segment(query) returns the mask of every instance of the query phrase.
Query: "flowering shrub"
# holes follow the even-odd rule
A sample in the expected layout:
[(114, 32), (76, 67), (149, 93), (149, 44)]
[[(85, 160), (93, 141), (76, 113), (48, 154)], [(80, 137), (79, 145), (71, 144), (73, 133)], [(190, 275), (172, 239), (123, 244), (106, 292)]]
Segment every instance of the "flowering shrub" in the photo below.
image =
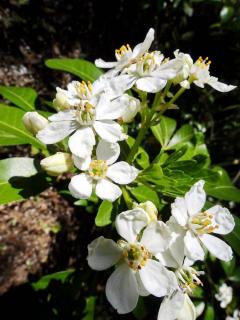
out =
[[(67, 70), (81, 77), (83, 81), (71, 81), (66, 89), (58, 88), (55, 99), (50, 103), (51, 111), (35, 111), (35, 92), (29, 88), (0, 87), (0, 93), (17, 107), (2, 104), (0, 108), (1, 145), (31, 144), (35, 158), (15, 158), (0, 160), (0, 180), (1, 186), (0, 203), (7, 203), (38, 193), (48, 185), (54, 183), (57, 176), (67, 173), (69, 178), (68, 193), (78, 200), (76, 204), (87, 208), (91, 205), (97, 209), (95, 221), (97, 228), (112, 224), (118, 234), (115, 242), (114, 230), (111, 238), (98, 237), (89, 244), (87, 260), (90, 268), (100, 271), (116, 266), (106, 283), (106, 297), (118, 314), (126, 314), (137, 308), (139, 297), (151, 296), (160, 297), (158, 319), (195, 319), (205, 311), (205, 319), (210, 319), (211, 307), (200, 302), (204, 296), (204, 278), (209, 269), (201, 270), (202, 261), (207, 261), (208, 269), (213, 259), (219, 259), (225, 267), (231, 265), (233, 256), (232, 246), (238, 254), (240, 241), (236, 230), (239, 226), (239, 219), (216, 201), (240, 201), (240, 191), (232, 185), (227, 173), (221, 167), (210, 165), (210, 157), (202, 133), (188, 123), (178, 129), (176, 120), (162, 114), (171, 109), (176, 113), (182, 106), (177, 104), (179, 98), (194, 85), (203, 88), (207, 85), (220, 92), (229, 92), (236, 87), (222, 82), (210, 74), (210, 59), (199, 57), (195, 62), (190, 55), (176, 50), (171, 58), (166, 57), (159, 51), (149, 51), (154, 38), (154, 30), (150, 28), (143, 42), (132, 48), (128, 44), (115, 51), (116, 61), (108, 62), (98, 58), (95, 62), (97, 67), (87, 61), (66, 59), (47, 61), (47, 65), (53, 68)], [(227, 319), (238, 319), (237, 303), (233, 298), (233, 288), (222, 283), (218, 291), (214, 287), (216, 299), (225, 310)], [(96, 67), (109, 69), (105, 74)]]

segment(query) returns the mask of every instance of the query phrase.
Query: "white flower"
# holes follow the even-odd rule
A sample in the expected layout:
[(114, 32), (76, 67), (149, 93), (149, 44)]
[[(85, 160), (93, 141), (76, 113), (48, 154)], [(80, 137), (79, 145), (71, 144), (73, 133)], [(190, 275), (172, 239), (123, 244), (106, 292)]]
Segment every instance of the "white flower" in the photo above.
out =
[(176, 221), (182, 228), (185, 233), (184, 237), (185, 251), (186, 256), (193, 261), (198, 260), (204, 260), (204, 251), (201, 244), (202, 244), (209, 250), (211, 254), (224, 261), (229, 261), (232, 257), (232, 248), (222, 240), (210, 234), (215, 233), (223, 235), (230, 233), (233, 229), (235, 224), (233, 217), (230, 213), (229, 210), (218, 205), (214, 206), (207, 210), (203, 210), (206, 199), (206, 194), (203, 188), (205, 182), (201, 180), (193, 185), (189, 192), (186, 193), (184, 197), (177, 197), (171, 207), (172, 209), (172, 215)]
[(125, 240), (119, 240), (116, 245), (114, 241), (100, 237), (93, 241), (88, 247), (88, 263), (91, 268), (97, 270), (103, 270), (109, 268), (117, 263), (117, 267), (108, 280), (106, 286), (106, 295), (108, 300), (117, 311), (121, 314), (130, 312), (136, 307), (139, 295), (144, 296), (151, 294), (160, 297), (167, 295), (177, 288), (177, 283), (176, 278), (173, 272), (169, 271), (159, 262), (154, 259), (154, 255), (158, 252), (166, 249), (171, 238), (170, 232), (167, 226), (162, 222), (151, 222), (141, 234), (141, 230), (145, 227), (144, 214), (144, 210), (140, 209), (134, 209), (121, 213), (116, 220), (116, 228), (119, 234)]
[(77, 198), (85, 199), (90, 197), (94, 186), (96, 194), (99, 198), (111, 201), (115, 201), (122, 193), (121, 189), (116, 184), (124, 185), (128, 184), (135, 180), (139, 171), (135, 167), (131, 166), (126, 162), (122, 161), (115, 163), (120, 154), (120, 146), (116, 143), (111, 143), (101, 139), (96, 149), (97, 160), (94, 160), (88, 157), (84, 160), (75, 156), (73, 158), (77, 168), (86, 172), (73, 177), (69, 185), (69, 189), (72, 195)]
[(220, 307), (222, 308), (226, 308), (229, 303), (231, 303), (233, 295), (233, 291), (232, 287), (226, 285), (226, 283), (223, 283), (219, 288), (219, 290), (217, 294), (215, 294), (215, 298), (220, 302)]
[(202, 88), (204, 88), (205, 84), (209, 85), (216, 90), (222, 92), (228, 92), (236, 88), (236, 86), (230, 85), (228, 85), (217, 80), (219, 79), (210, 75), (209, 68), (211, 63), (212, 62), (208, 60), (208, 58), (204, 59), (200, 56), (199, 58), (193, 65), (190, 72), (190, 77), (195, 80), (192, 82), (198, 86)]
[(37, 112), (28, 112), (26, 113), (25, 113), (22, 119), (23, 121), (23, 123), (26, 129), (34, 135), (38, 134), (37, 133), (48, 125), (48, 120), (42, 116)]
[(234, 310), (232, 318), (231, 316), (227, 316), (226, 319), (227, 320), (240, 320), (240, 310), (236, 310), (238, 309)]
[(195, 307), (192, 302), (188, 295), (183, 293), (180, 291), (175, 291), (169, 296), (165, 298), (164, 299), (160, 307), (158, 315), (158, 320), (195, 320), (197, 316)]
[[(111, 142), (115, 142), (123, 139), (121, 126), (113, 120), (121, 117), (125, 111), (126, 105), (118, 99), (110, 101), (108, 96), (105, 94), (100, 94), (103, 86), (96, 83), (92, 84), (83, 82), (73, 81), (68, 86), (68, 90), (57, 89), (59, 93), (64, 94), (66, 99), (64, 103), (69, 105), (69, 110), (61, 111), (56, 114), (49, 117), (51, 123), (38, 133), (37, 137), (45, 144), (51, 144), (56, 143), (62, 140), (66, 137), (70, 135), (69, 142), (69, 148), (73, 154), (82, 158), (88, 157), (90, 155), (95, 144), (95, 133), (97, 133), (101, 138)], [(72, 136), (71, 134), (75, 131), (75, 132)]]
[(134, 97), (127, 94), (123, 94), (119, 99), (119, 101), (123, 101), (126, 106), (125, 111), (122, 116), (121, 118), (124, 123), (128, 123), (132, 122), (137, 113), (141, 110), (141, 104), (139, 99), (135, 98)]
[(135, 46), (133, 51), (129, 45), (129, 44), (121, 46), (121, 48), (117, 50), (115, 50), (116, 62), (106, 62), (101, 59), (97, 59), (95, 62), (96, 66), (102, 68), (115, 68), (116, 72), (121, 70), (125, 67), (131, 64), (136, 62), (145, 52), (147, 52), (151, 45), (154, 39), (154, 29), (150, 28), (143, 42)]
[(57, 176), (65, 172), (66, 172), (70, 171), (73, 167), (73, 163), (71, 155), (69, 153), (57, 152), (57, 153), (51, 156), (47, 157), (42, 160), (41, 160), (40, 164), (43, 170), (45, 170), (49, 175), (53, 176)]

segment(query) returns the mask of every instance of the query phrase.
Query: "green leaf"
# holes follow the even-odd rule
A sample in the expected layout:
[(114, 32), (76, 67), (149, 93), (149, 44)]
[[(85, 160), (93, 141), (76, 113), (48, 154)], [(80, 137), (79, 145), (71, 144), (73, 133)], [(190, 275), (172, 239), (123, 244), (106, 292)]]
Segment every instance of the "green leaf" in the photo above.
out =
[(163, 148), (164, 148), (167, 146), (170, 139), (176, 128), (176, 121), (173, 119), (168, 117), (162, 116), (161, 119), (160, 123), (158, 125), (151, 127), (152, 132), (156, 139), (159, 141)]
[[(142, 167), (140, 168), (146, 169), (149, 165), (149, 157), (147, 152), (141, 147), (139, 147), (137, 152), (134, 157), (134, 160)], [(126, 142), (129, 148), (127, 152), (127, 155), (130, 149), (133, 145), (135, 141), (135, 139), (130, 136), (129, 136)]]
[(204, 320), (214, 320), (215, 318), (215, 312), (213, 306), (209, 304), (208, 306), (207, 304), (206, 310), (204, 316)]
[(22, 122), (22, 118), (25, 112), (17, 108), (13, 107), (9, 107), (1, 106), (0, 109), (0, 145), (4, 146), (20, 144), (31, 144), (39, 149), (46, 149), (46, 146), (39, 141), (28, 132), (26, 130)]
[(152, 164), (146, 169), (142, 171), (139, 175), (139, 177), (143, 177), (145, 179), (149, 181), (157, 184), (159, 179), (160, 180), (161, 180), (163, 175), (162, 169), (160, 165), (158, 164)]
[(29, 177), (35, 175), (38, 171), (35, 164), (35, 160), (31, 158), (21, 157), (17, 157), (13, 158), (10, 158), (2, 160), (0, 160), (0, 180), (3, 180), (8, 181), (10, 178), (15, 177)]
[(37, 194), (42, 191), (47, 187), (47, 183), (44, 175), (38, 174), (38, 170), (39, 164), (34, 159), (17, 157), (18, 158), (12, 158), (0, 160), (0, 204), (5, 204), (10, 202), (19, 200), (24, 199)]
[(46, 289), (49, 285), (52, 280), (57, 280), (62, 282), (62, 283), (66, 282), (69, 277), (74, 271), (73, 269), (68, 269), (70, 270), (61, 271), (46, 275), (40, 278), (38, 281), (31, 283), (31, 285), (35, 291), (42, 290)]
[(205, 187), (208, 194), (214, 197), (225, 200), (230, 201), (240, 202), (240, 190), (233, 185), (227, 173), (223, 168), (217, 166), (213, 168), (213, 171), (217, 173), (219, 176), (217, 183), (213, 184), (211, 183), (207, 183)]
[(106, 200), (104, 200), (99, 207), (97, 215), (95, 219), (95, 222), (96, 226), (101, 227), (111, 224), (111, 215), (113, 207), (113, 203)]
[(96, 80), (102, 73), (103, 72), (99, 69), (92, 63), (88, 61), (81, 59), (69, 59), (65, 58), (67, 59), (49, 59), (45, 61), (46, 66), (52, 69), (68, 72), (77, 76), (85, 81), (90, 81), (92, 82)]
[(178, 148), (180, 145), (184, 143), (190, 141), (193, 136), (193, 128), (191, 125), (185, 124), (187, 125), (184, 125), (178, 130), (177, 131), (171, 139), (167, 146), (167, 149), (170, 150)]
[(226, 240), (240, 257), (240, 218), (239, 218), (236, 216), (234, 216), (235, 224), (234, 230), (229, 234), (224, 236), (224, 237)]
[(133, 188), (131, 188), (130, 191), (133, 195), (138, 201), (139, 202), (151, 201), (155, 204), (158, 209), (162, 208), (161, 207), (157, 193), (157, 192), (148, 187), (143, 185), (144, 186), (140, 186)]
[(96, 297), (92, 296), (87, 298), (86, 299), (86, 306), (84, 311), (85, 315), (81, 320), (94, 320), (94, 315), (95, 307)]
[(23, 87), (12, 87), (0, 86), (0, 94), (6, 99), (13, 103), (20, 108), (26, 111), (34, 111), (35, 109), (35, 101), (37, 97), (37, 95), (36, 91), (31, 88)]

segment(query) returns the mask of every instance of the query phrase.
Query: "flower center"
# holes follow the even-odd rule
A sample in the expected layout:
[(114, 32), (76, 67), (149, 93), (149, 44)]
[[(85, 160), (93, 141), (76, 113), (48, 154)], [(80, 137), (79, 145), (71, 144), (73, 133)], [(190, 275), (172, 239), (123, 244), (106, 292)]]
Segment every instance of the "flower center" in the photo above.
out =
[(93, 178), (97, 180), (104, 178), (105, 178), (107, 172), (108, 166), (105, 160), (94, 160), (90, 163), (89, 168), (89, 175)]
[(202, 212), (194, 216), (190, 219), (190, 227), (195, 233), (199, 235), (209, 233), (215, 232), (214, 231), (219, 228), (219, 226), (218, 224), (214, 224), (213, 216), (210, 214), (206, 212)]
[(208, 57), (207, 57), (204, 59), (200, 56), (196, 62), (196, 66), (202, 69), (208, 68), (210, 66), (211, 62), (211, 59), (210, 61)]
[(144, 246), (139, 243), (135, 243), (137, 244), (125, 244), (125, 246), (123, 248), (123, 257), (126, 262), (130, 268), (136, 271), (142, 269), (140, 268), (144, 267), (147, 261), (147, 260), (151, 258), (151, 254)]
[(196, 287), (200, 285), (202, 286), (203, 285), (201, 281), (198, 276), (204, 273), (205, 272), (200, 271), (196, 271), (194, 268), (190, 267), (183, 267), (185, 268), (180, 268), (175, 271), (176, 277), (177, 275), (178, 281), (180, 286), (185, 292), (192, 293), (192, 290), (196, 288)]
[(132, 52), (132, 50), (129, 44), (125, 44), (127, 45), (122, 45), (120, 48), (115, 50), (115, 55), (117, 60), (119, 60), (127, 53)]
[(76, 120), (82, 125), (92, 125), (95, 119), (95, 107), (91, 104), (88, 102), (83, 102), (75, 107), (74, 109), (76, 109)]
[(80, 82), (76, 82), (75, 86), (77, 93), (78, 94), (80, 99), (85, 100), (87, 100), (91, 97), (92, 93), (92, 85), (90, 81), (87, 82), (87, 83), (84, 81)]

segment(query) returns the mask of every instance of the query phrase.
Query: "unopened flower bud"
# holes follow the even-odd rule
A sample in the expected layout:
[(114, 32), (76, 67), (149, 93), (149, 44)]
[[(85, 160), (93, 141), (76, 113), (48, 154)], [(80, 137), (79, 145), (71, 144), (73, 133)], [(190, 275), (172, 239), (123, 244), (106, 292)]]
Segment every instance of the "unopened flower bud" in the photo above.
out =
[(69, 153), (57, 152), (56, 154), (48, 157), (42, 160), (41, 160), (40, 164), (43, 170), (44, 170), (51, 176), (57, 176), (65, 172), (67, 172), (71, 170), (73, 166), (73, 161), (71, 156)]
[(142, 208), (147, 214), (149, 219), (149, 223), (153, 221), (157, 221), (157, 219), (158, 211), (154, 203), (150, 201), (146, 201), (146, 202), (134, 205), (134, 208)]
[(125, 112), (122, 117), (122, 121), (125, 123), (129, 123), (133, 120), (136, 115), (140, 110), (141, 109), (140, 100), (133, 97), (129, 96), (129, 102)]
[[(174, 84), (179, 84), (180, 82), (181, 86), (182, 86), (186, 88), (186, 84), (185, 80), (189, 77), (191, 69), (193, 65), (193, 61), (190, 55), (189, 54), (185, 54), (181, 52), (178, 51), (180, 50), (176, 50), (174, 53), (177, 61), (178, 59), (180, 69), (175, 78), (172, 80)], [(187, 90), (189, 87), (188, 85)]]
[(62, 92), (60, 88), (57, 88), (56, 98), (53, 101), (53, 107), (58, 111), (69, 109), (70, 105), (69, 106), (68, 100), (66, 94)]
[(37, 112), (27, 112), (23, 117), (23, 123), (26, 129), (34, 135), (36, 135), (40, 130), (44, 129), (47, 124), (48, 124), (48, 120), (42, 116)]

